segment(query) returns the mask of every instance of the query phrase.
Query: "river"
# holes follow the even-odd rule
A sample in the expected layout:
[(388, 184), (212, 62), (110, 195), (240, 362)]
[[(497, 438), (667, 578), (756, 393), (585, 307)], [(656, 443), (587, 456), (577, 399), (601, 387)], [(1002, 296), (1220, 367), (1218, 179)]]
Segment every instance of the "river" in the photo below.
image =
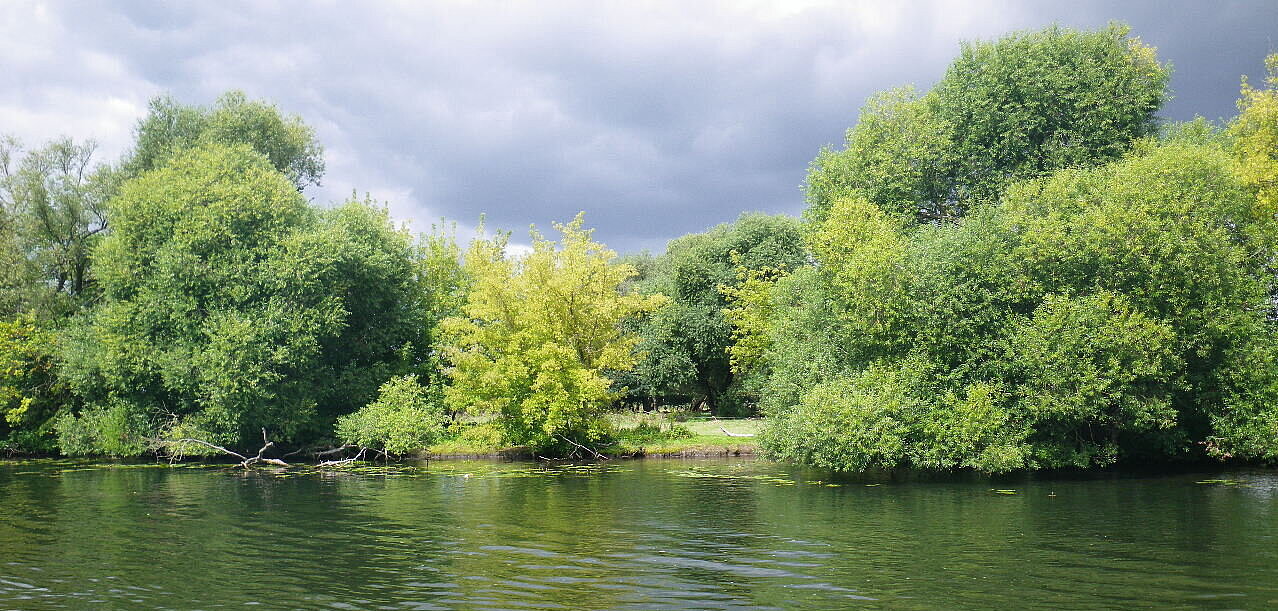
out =
[(1174, 474), (1110, 473), (1011, 476), (882, 474), (847, 477), (749, 459), (719, 460), (641, 460), (546, 468), (537, 464), (453, 461), (335, 473), (301, 470), (272, 474), (212, 466), (97, 464), (80, 461), (0, 461), (0, 609), (846, 609), (1109, 609), (1115, 608), (1278, 609), (1278, 471), (1266, 470)]

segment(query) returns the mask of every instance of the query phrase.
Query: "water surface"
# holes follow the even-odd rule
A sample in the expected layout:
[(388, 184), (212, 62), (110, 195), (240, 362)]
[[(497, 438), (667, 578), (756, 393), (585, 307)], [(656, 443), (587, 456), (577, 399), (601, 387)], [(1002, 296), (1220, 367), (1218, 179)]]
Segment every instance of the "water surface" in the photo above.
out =
[(778, 608), (855, 609), (1121, 608), (1278, 609), (1278, 471), (1163, 474), (1107, 473), (1082, 476), (938, 477), (908, 475), (837, 478), (828, 473), (742, 459), (622, 461), (593, 466), (544, 468), (525, 463), (453, 462), (351, 473), (290, 472), (282, 476), (215, 467), (92, 464), (68, 461), (0, 462), (0, 609), (759, 609)]

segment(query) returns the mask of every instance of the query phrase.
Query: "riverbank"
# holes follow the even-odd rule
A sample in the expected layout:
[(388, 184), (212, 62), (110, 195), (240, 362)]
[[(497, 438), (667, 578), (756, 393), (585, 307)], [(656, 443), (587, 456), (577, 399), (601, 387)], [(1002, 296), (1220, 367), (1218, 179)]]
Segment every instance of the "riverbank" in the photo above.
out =
[[(674, 458), (708, 458), (753, 456), (758, 453), (757, 435), (764, 425), (763, 419), (720, 419), (691, 416), (685, 413), (644, 413), (622, 412), (607, 415), (608, 426), (611, 430), (610, 440), (581, 451), (579, 455), (566, 458), (593, 458), (592, 450), (605, 458), (634, 458), (651, 457)], [(458, 426), (458, 430), (442, 441), (420, 451), (402, 457), (412, 460), (464, 460), (469, 459), (536, 460), (542, 457), (524, 447), (502, 444), (501, 434), (491, 421), (472, 421)], [(32, 454), (0, 451), (0, 459), (68, 458), (57, 454)], [(206, 456), (188, 454), (185, 458), (203, 462), (227, 458), (216, 453)]]

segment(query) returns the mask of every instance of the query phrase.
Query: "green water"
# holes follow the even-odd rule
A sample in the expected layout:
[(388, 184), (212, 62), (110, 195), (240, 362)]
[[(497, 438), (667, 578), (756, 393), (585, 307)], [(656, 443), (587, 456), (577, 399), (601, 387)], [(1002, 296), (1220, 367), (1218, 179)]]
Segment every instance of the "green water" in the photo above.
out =
[(981, 477), (876, 476), (838, 480), (829, 474), (749, 460), (649, 460), (544, 470), (535, 465), (459, 462), (359, 473), (245, 474), (235, 469), (113, 465), (93, 467), (66, 461), (0, 462), (0, 609), (741, 609), (784, 608), (847, 609), (1135, 608), (1278, 609), (1278, 471), (1185, 474)]

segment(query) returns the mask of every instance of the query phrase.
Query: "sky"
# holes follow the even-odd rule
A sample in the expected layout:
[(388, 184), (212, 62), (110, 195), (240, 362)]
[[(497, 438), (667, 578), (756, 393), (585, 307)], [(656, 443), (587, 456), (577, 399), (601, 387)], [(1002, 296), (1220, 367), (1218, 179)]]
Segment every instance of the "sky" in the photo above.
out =
[(964, 42), (1054, 24), (1091, 29), (1119, 19), (1173, 67), (1172, 99), (1161, 115), (1173, 120), (1232, 117), (1242, 74), (1261, 82), (1264, 55), (1278, 50), (1278, 1), (864, 2), (563, 1), (436, 2), (155, 2), (147, 0), (63, 2), (6, 0), (0, 4), (0, 131), (33, 146), (58, 136), (96, 140), (101, 160), (111, 160), (126, 152), (149, 99), (167, 93), (188, 104), (208, 104), (230, 88), (270, 101), (313, 126), (325, 148), (327, 171), (322, 184), (306, 194), (321, 205), (367, 194), (385, 202), (395, 217), (422, 231), (442, 219), (457, 223), (464, 236), (484, 214), (488, 227), (510, 229), (521, 243), (531, 223), (543, 229), (583, 211), (597, 238), (619, 251), (660, 250), (674, 237), (732, 220), (745, 211), (797, 214), (804, 207), (801, 187), (808, 164), (824, 145), (839, 145), (865, 99), (874, 92), (910, 83), (925, 90), (939, 79)]

